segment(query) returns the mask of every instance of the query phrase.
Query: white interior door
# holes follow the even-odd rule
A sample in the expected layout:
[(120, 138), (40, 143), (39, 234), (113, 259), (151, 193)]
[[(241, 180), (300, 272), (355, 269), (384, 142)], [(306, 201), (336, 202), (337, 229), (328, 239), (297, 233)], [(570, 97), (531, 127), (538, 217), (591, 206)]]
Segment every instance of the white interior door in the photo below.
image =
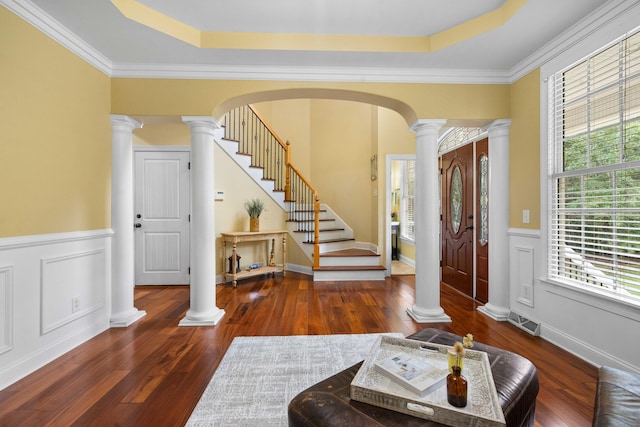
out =
[(135, 265), (136, 275), (135, 280), (137, 285), (189, 284), (189, 224), (190, 202), (189, 152), (171, 151), (136, 151), (135, 156), (135, 216), (134, 220), (135, 234)]

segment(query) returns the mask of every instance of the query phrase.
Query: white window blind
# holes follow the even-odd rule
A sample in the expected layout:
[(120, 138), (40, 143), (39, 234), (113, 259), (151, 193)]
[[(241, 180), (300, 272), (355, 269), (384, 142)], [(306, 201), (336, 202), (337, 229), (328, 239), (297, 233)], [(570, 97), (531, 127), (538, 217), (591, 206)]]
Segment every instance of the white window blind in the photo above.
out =
[(403, 238), (413, 241), (415, 240), (415, 224), (414, 220), (415, 204), (415, 160), (408, 160), (403, 162), (402, 175), (402, 188), (400, 233)]
[(549, 226), (549, 277), (640, 304), (640, 31), (632, 33), (549, 78), (549, 204), (551, 208)]

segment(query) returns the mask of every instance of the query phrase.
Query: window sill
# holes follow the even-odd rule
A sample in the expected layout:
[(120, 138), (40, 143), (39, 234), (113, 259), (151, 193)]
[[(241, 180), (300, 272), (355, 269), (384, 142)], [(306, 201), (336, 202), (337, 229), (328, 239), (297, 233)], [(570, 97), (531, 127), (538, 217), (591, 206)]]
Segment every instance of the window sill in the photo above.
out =
[(551, 278), (540, 278), (541, 282), (550, 286), (548, 292), (583, 304), (640, 322), (640, 303), (627, 299), (623, 296), (617, 296), (607, 292), (601, 292), (596, 289), (575, 283)]

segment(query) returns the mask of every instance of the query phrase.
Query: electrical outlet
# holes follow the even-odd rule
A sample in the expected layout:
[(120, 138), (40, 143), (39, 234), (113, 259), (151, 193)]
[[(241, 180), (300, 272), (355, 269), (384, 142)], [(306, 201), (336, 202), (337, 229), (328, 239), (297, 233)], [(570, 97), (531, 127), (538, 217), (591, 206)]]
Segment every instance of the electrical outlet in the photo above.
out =
[(72, 313), (73, 313), (77, 312), (80, 308), (80, 304), (79, 297), (73, 297), (71, 301), (72, 303)]
[(530, 211), (528, 210), (522, 210), (523, 218), (522, 222), (525, 224), (529, 224), (530, 222)]

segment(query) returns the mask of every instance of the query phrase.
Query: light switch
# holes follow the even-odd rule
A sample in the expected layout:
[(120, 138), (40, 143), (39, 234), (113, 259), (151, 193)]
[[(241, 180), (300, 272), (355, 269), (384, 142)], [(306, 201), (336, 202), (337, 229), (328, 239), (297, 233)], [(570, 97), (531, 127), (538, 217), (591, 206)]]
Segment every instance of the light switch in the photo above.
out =
[(530, 211), (528, 210), (523, 210), (522, 213), (522, 220), (524, 224), (529, 224), (530, 222)]
[(224, 191), (217, 191), (216, 189), (215, 196), (215, 201), (223, 201), (224, 199)]

